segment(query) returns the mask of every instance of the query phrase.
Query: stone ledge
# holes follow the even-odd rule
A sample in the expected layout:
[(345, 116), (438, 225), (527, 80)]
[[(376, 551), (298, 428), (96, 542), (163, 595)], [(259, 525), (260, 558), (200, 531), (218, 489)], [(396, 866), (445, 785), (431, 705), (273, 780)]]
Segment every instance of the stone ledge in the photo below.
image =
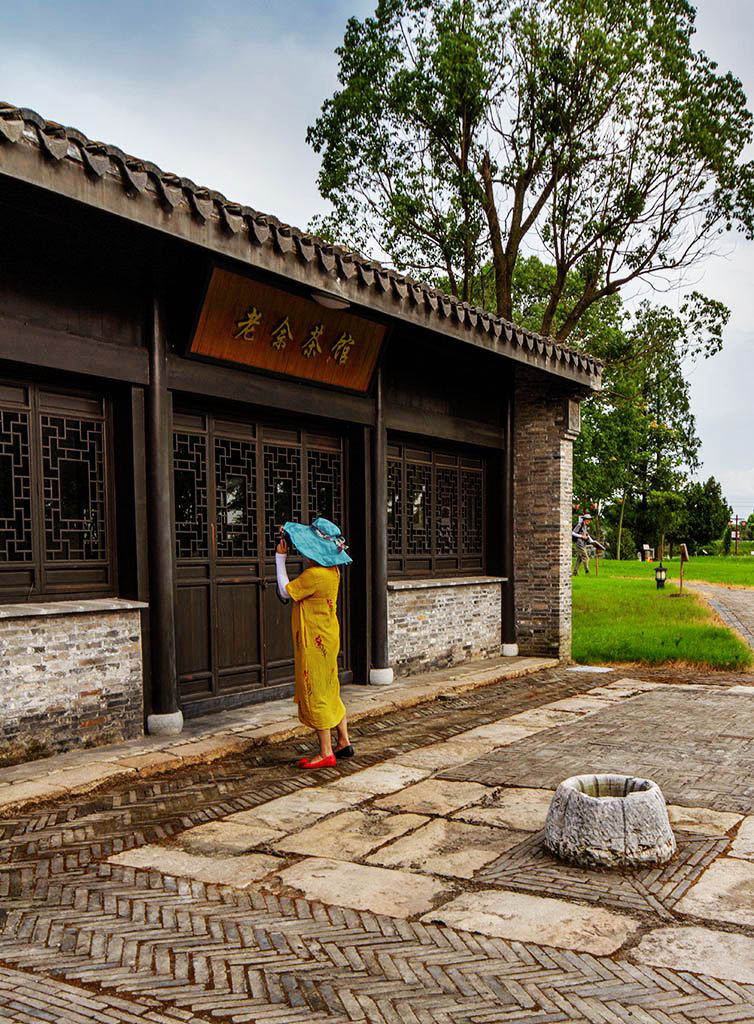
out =
[(400, 591), (465, 586), (498, 585), (507, 581), (508, 577), (486, 576), (471, 576), (469, 577), (427, 578), (388, 581), (387, 587), (389, 591)]
[(103, 598), (78, 601), (68, 601), (29, 603), (0, 605), (0, 620), (60, 616), (67, 615), (137, 611), (148, 608), (148, 603), (117, 598)]

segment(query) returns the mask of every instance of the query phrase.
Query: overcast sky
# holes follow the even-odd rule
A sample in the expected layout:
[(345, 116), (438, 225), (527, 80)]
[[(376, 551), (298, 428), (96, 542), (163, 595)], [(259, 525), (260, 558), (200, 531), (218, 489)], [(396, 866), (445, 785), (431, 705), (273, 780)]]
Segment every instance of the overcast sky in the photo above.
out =
[[(44, 117), (77, 127), (92, 138), (102, 139), (290, 223), (302, 226), (325, 207), (316, 189), (317, 159), (305, 143), (305, 131), (334, 87), (337, 63), (333, 50), (341, 42), (347, 17), (371, 13), (376, 0), (290, 0), (271, 4), (257, 0), (130, 0), (129, 4), (107, 0), (0, 0), (0, 99), (37, 110)], [(724, 301), (733, 311), (723, 352), (693, 370), (693, 406), (703, 444), (703, 475), (716, 475), (736, 513), (747, 515), (754, 510), (754, 244), (732, 238), (687, 284)], [(697, 44), (742, 80), (751, 104), (754, 99), (754, 3), (750, 0), (699, 0)], [(683, 294), (680, 287), (660, 300), (676, 304)]]

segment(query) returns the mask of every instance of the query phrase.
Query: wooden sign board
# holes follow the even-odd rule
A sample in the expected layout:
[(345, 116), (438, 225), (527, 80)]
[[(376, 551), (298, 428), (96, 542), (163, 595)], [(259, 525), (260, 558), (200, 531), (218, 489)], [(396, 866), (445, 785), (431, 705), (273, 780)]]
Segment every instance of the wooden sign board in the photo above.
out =
[(194, 355), (365, 393), (369, 387), (385, 333), (385, 327), (359, 317), (348, 311), (336, 311), (324, 308), (311, 299), (287, 293), (270, 285), (253, 281), (231, 272), (214, 268), (189, 351)]
[(682, 564), (688, 561), (689, 559), (688, 549), (686, 544), (680, 544), (680, 560)]

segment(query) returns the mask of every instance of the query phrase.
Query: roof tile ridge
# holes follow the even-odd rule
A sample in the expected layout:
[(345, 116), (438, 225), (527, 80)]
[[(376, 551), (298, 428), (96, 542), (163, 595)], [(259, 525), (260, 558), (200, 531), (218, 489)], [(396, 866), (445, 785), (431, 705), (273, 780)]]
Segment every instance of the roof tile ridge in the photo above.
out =
[(319, 265), (327, 274), (350, 278), (357, 274), (362, 285), (391, 293), (402, 302), (407, 299), (416, 304), (423, 304), (443, 318), (453, 317), (459, 324), (474, 328), (552, 360), (574, 365), (594, 374), (602, 371), (604, 363), (585, 353), (511, 322), (481, 307), (446, 293), (430, 283), (388, 266), (350, 246), (332, 243), (311, 232), (286, 223), (274, 216), (229, 199), (221, 192), (195, 183), (192, 179), (164, 170), (154, 163), (127, 153), (117, 146), (91, 139), (79, 130), (44, 118), (32, 109), (0, 101), (0, 137), (11, 143), (20, 141), (28, 127), (35, 129), (39, 145), (51, 160), (60, 161), (67, 156), (75, 162), (80, 162), (72, 147), (78, 147), (82, 167), (99, 178), (109, 171), (120, 174), (126, 192), (144, 194), (152, 177), (155, 183), (154, 193), (172, 210), (184, 200), (194, 215), (205, 221), (211, 217), (214, 209), (221, 223), (235, 235), (245, 222), (251, 241), (263, 244), (270, 240), (284, 255), (295, 250), (306, 263), (318, 256)]

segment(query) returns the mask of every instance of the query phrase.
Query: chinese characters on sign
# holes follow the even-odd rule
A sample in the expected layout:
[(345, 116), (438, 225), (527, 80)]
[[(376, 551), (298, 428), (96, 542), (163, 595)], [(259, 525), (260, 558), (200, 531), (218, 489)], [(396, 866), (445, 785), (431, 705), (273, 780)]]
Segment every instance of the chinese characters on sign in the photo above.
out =
[(288, 317), (284, 317), (271, 333), (271, 341), (272, 347), (278, 350), (284, 349), (288, 341), (293, 339), (293, 333), (291, 329)]
[[(262, 322), (263, 314), (253, 305), (248, 308), (242, 317), (236, 321), (234, 338), (249, 341), (256, 340), (256, 329)], [(312, 325), (306, 338), (300, 345), (302, 355), (308, 359), (315, 358), (323, 353), (322, 344), (325, 327), (321, 322)], [(357, 342), (349, 332), (342, 332), (329, 348), (329, 354), (338, 365), (343, 366), (347, 363), (352, 349)], [(280, 351), (285, 348), (288, 342), (294, 341), (294, 333), (287, 315), (275, 327), (270, 333), (270, 343), (273, 349)]]
[(320, 354), (322, 350), (320, 344), (320, 340), (324, 330), (324, 325), (320, 323), (312, 327), (308, 337), (301, 346), (302, 353), (307, 359)]
[(283, 290), (266, 282), (214, 267), (206, 290), (189, 349), (191, 355), (282, 376), (364, 394), (369, 390), (386, 332), (385, 325), (354, 311), (321, 307), (308, 295)]
[(250, 341), (254, 340), (255, 330), (262, 320), (262, 315), (256, 307), (252, 306), (246, 310), (245, 314), (240, 319), (236, 321), (236, 329), (235, 338)]
[(344, 365), (348, 360), (352, 346), (355, 344), (353, 337), (349, 334), (344, 332), (332, 346), (331, 351), (333, 358), (339, 365)]

